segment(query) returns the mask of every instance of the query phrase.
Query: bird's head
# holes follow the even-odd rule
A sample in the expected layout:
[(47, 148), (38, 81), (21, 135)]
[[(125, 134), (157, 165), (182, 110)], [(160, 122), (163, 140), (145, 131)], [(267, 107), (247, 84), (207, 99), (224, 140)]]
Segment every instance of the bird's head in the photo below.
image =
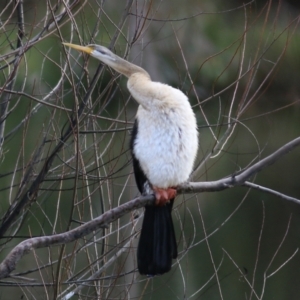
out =
[(63, 43), (64, 45), (80, 51), (84, 52), (108, 65), (112, 65), (116, 60), (117, 56), (107, 48), (103, 46), (92, 44), (86, 46), (82, 46), (68, 43)]
[(139, 73), (150, 78), (149, 74), (143, 69), (121, 58), (105, 47), (100, 45), (92, 44), (86, 46), (82, 46), (68, 43), (63, 43), (64, 45), (80, 51), (84, 52), (97, 59), (104, 63), (118, 72), (128, 77), (135, 73)]

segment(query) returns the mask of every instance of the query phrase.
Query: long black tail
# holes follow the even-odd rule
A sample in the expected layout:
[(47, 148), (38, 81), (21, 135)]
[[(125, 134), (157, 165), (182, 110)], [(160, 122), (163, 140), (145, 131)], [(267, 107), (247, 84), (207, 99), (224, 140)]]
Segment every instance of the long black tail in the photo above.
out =
[(172, 262), (177, 256), (177, 246), (174, 228), (171, 213), (174, 200), (173, 198), (171, 201), (164, 206), (158, 206), (150, 205), (145, 207), (145, 213), (137, 252), (138, 266), (140, 274), (147, 275), (156, 275), (168, 272), (171, 268)]

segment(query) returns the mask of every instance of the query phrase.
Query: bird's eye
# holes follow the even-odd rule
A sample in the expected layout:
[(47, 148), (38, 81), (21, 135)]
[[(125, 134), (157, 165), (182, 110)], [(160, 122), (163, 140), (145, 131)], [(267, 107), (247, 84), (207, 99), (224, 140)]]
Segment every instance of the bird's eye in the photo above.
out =
[(106, 55), (106, 52), (102, 50), (98, 50), (99, 53), (103, 55)]

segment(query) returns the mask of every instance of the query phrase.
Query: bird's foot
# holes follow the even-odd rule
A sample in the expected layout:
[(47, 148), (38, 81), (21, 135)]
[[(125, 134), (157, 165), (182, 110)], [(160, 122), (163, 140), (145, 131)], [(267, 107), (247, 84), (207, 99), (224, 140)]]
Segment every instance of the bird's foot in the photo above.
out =
[(169, 188), (165, 189), (154, 187), (153, 186), (153, 190), (156, 198), (155, 205), (159, 206), (163, 206), (164, 205), (172, 199), (174, 199), (175, 198), (177, 194), (177, 190), (174, 188)]

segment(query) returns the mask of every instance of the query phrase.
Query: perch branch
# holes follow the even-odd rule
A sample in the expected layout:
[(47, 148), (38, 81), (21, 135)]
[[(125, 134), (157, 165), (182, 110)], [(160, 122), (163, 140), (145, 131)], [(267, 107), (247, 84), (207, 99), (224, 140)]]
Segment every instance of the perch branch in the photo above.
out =
[[(31, 250), (40, 248), (72, 242), (116, 220), (132, 210), (140, 208), (148, 204), (154, 203), (154, 195), (149, 195), (136, 198), (106, 212), (100, 216), (88, 222), (83, 225), (64, 233), (54, 235), (31, 238), (23, 241), (14, 248), (10, 252), (0, 265), (0, 279), (7, 277), (15, 268), (18, 261)], [(214, 181), (206, 182), (192, 182), (186, 183), (178, 187), (178, 193), (190, 193), (209, 192), (220, 191), (237, 186), (256, 187), (246, 181), (258, 172), (277, 161), (281, 157), (300, 145), (300, 137), (298, 137), (283, 146), (273, 153), (238, 174), (233, 175), (229, 177)], [(279, 197), (289, 200), (290, 197), (280, 194)], [(300, 203), (299, 199), (292, 198), (294, 202)], [(269, 190), (265, 188), (264, 191), (266, 192)], [(275, 195), (272, 191), (271, 194)]]

